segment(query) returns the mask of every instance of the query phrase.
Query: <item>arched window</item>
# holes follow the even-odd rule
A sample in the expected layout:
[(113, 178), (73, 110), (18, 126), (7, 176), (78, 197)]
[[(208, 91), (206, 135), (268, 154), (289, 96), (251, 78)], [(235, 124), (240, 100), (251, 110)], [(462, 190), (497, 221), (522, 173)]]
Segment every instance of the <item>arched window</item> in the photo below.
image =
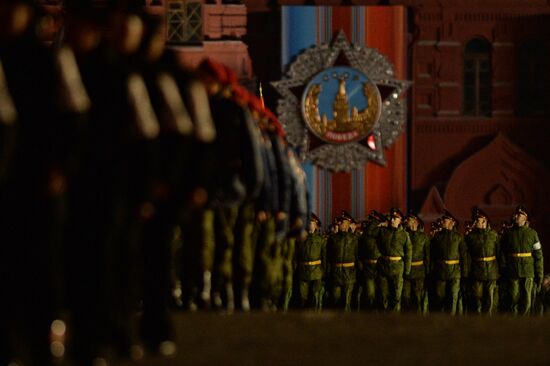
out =
[(489, 42), (480, 38), (476, 38), (469, 41), (466, 45), (464, 53), (464, 77), (463, 84), (464, 88), (463, 111), (464, 115), (475, 116), (491, 116), (491, 46)]
[(549, 98), (548, 87), (548, 77), (547, 66), (549, 62), (549, 52), (544, 42), (536, 40), (529, 40), (521, 44), (518, 48), (518, 78), (517, 83), (518, 87), (517, 104), (517, 114), (521, 116), (538, 116), (545, 115), (548, 111), (548, 102)]

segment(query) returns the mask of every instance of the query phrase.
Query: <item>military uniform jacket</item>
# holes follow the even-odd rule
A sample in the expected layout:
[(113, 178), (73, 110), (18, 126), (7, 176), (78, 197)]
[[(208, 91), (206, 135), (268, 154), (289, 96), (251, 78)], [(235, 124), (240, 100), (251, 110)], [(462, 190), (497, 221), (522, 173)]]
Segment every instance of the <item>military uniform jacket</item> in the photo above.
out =
[(470, 268), (469, 273), (472, 278), (479, 281), (493, 280), (497, 280), (499, 276), (499, 269), (498, 260), (500, 257), (500, 247), (498, 235), (494, 230), (488, 228), (486, 229), (473, 229), (465, 238), (470, 259)]
[(359, 267), (364, 276), (374, 277), (377, 273), (377, 262), (380, 256), (380, 252), (377, 245), (377, 235), (379, 230), (378, 226), (378, 222), (373, 220), (369, 224), (359, 239), (358, 247)]
[[(289, 233), (289, 235), (298, 235), (303, 229), (305, 224), (309, 222), (308, 215), (308, 205), (306, 181), (305, 173), (299, 165), (290, 149), (287, 147), (287, 152), (291, 169), (291, 185), (292, 189), (291, 193), (290, 220), (292, 230)], [(296, 225), (297, 221), (301, 221), (301, 226)]]
[(407, 278), (412, 279), (422, 279), (427, 275), (430, 263), (430, 241), (428, 235), (422, 231), (418, 230), (416, 231), (408, 231), (409, 236), (411, 240), (412, 248), (412, 259), (410, 276)]
[(446, 280), (457, 279), (468, 276), (468, 267), (467, 248), (462, 235), (454, 230), (443, 229), (436, 233), (431, 242), (431, 264), (432, 272), (437, 280)]
[(277, 167), (272, 145), (267, 134), (263, 132), (261, 144), (261, 151), (264, 169), (263, 170), (264, 176), (262, 182), (262, 186), (260, 191), (260, 195), (256, 203), (256, 207), (257, 211), (265, 211), (269, 213), (274, 213), (278, 212), (279, 194), (278, 188)]
[(330, 278), (333, 285), (338, 286), (343, 286), (353, 284), (356, 280), (356, 268), (355, 268), (358, 256), (358, 242), (357, 237), (354, 233), (348, 232), (340, 232), (330, 236), (327, 243), (327, 255), (329, 264)]
[(378, 261), (377, 266), (380, 274), (387, 276), (409, 275), (411, 268), (411, 263), (412, 247), (410, 238), (407, 232), (401, 227), (396, 228), (390, 227), (384, 227), (379, 230), (377, 243), (381, 255)]
[[(306, 281), (321, 280), (326, 269), (326, 249), (327, 239), (324, 235), (317, 233), (309, 233), (305, 241), (297, 244), (297, 257), (300, 281)], [(312, 264), (312, 262), (316, 262), (320, 260), (320, 264)]]
[(507, 274), (511, 278), (531, 278), (535, 277), (539, 278), (543, 278), (543, 255), (540, 242), (536, 231), (526, 226), (521, 227), (515, 226), (502, 233), (501, 244), (502, 255), (501, 259)]

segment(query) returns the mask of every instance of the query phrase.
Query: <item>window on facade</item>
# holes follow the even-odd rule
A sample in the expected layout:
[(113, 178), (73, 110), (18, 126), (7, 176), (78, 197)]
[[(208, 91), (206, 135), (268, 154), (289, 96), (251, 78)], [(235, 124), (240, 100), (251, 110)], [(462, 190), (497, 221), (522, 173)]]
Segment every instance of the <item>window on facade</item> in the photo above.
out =
[(517, 82), (518, 88), (517, 87), (518, 94), (516, 99), (517, 103), (517, 114), (523, 116), (536, 116), (545, 115), (548, 111), (548, 105), (549, 95), (547, 83), (548, 79), (548, 73), (546, 69), (549, 61), (549, 53), (547, 47), (543, 42), (534, 40), (523, 42), (518, 48), (518, 57), (517, 72), (518, 78)]
[(202, 7), (200, 2), (180, 1), (168, 1), (167, 23), (168, 35), (167, 42), (171, 44), (190, 45), (199, 44), (203, 41), (202, 28)]
[(478, 38), (469, 41), (466, 45), (464, 55), (464, 78), (463, 83), (464, 87), (463, 114), (471, 116), (491, 116), (491, 46), (488, 41)]

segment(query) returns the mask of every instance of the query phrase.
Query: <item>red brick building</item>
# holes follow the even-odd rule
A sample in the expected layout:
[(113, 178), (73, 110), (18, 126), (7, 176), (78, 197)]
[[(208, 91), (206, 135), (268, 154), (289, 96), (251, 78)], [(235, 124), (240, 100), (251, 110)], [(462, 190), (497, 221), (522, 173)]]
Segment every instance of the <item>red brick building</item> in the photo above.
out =
[[(495, 1), (432, 2), (426, 1), (410, 2), (416, 6), (412, 61), (414, 87), (412, 101), (410, 180), (411, 203), (418, 205), (432, 188), (431, 196), (439, 194), (444, 204), (461, 218), (467, 218), (472, 205), (480, 204), (495, 221), (507, 218), (514, 205), (526, 203), (539, 227), (547, 227), (549, 202), (544, 190), (548, 185), (548, 153), (544, 145), (549, 136), (545, 126), (548, 116), (547, 104), (550, 99), (547, 68), (550, 61), (548, 52), (549, 30), (546, 25), (550, 17), (550, 7), (543, 1)], [(425, 204), (424, 214), (431, 215), (429, 204)]]
[[(233, 68), (238, 74), (242, 83), (246, 84), (253, 83), (254, 77), (252, 71), (252, 67), (247, 45), (241, 39), (247, 32), (247, 12), (245, 4), (226, 4), (219, 0), (208, 1), (202, 0), (142, 0), (145, 10), (164, 19), (167, 46), (177, 51), (182, 62), (191, 67), (197, 66), (203, 58), (210, 57)], [(37, 0), (50, 16), (45, 18), (48, 24), (48, 34), (56, 34), (62, 26), (63, 18), (63, 0)], [(96, 6), (100, 8), (105, 5), (106, 0), (95, 0)]]
[(253, 80), (252, 67), (247, 45), (240, 39), (247, 34), (247, 13), (246, 6), (242, 4), (226, 4), (219, 0), (210, 1), (200, 0), (189, 1), (185, 0), (144, 0), (147, 11), (163, 17), (165, 21), (167, 46), (176, 50), (180, 56), (182, 62), (192, 67), (198, 65), (203, 58), (209, 57), (229, 66), (237, 72), (242, 82), (249, 83)]

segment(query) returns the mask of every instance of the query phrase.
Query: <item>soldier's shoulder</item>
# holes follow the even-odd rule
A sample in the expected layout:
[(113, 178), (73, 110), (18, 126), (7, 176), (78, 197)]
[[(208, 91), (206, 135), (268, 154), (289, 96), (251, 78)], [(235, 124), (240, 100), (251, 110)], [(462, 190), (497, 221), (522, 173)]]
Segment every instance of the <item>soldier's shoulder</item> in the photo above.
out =
[(458, 239), (463, 239), (464, 237), (465, 236), (458, 231), (454, 230), (452, 230), (451, 233), (452, 238), (455, 239), (460, 240)]
[(492, 229), (491, 229), (488, 231), (490, 236), (493, 238), (498, 238), (499, 236), (498, 232), (496, 230)]
[(527, 231), (529, 234), (538, 236), (538, 234), (536, 230), (530, 227), (525, 228), (527, 229)]
[(400, 227), (398, 230), (398, 234), (405, 238), (408, 237), (410, 238), (412, 235), (410, 235), (410, 233), (406, 230), (404, 228)]

